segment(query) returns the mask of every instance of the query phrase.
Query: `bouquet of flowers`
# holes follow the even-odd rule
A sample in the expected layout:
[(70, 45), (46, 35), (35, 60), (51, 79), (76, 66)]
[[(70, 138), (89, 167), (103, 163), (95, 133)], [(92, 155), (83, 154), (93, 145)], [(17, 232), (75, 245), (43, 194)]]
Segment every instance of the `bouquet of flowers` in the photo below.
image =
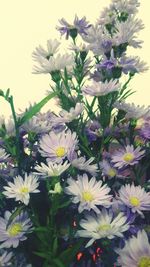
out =
[[(95, 25), (90, 24), (85, 17), (81, 18), (76, 15), (72, 25), (62, 18), (57, 29), (70, 43), (68, 47), (69, 53), (59, 53), (61, 43), (57, 39), (47, 41), (47, 50), (41, 46), (37, 47), (33, 53), (33, 58), (37, 63), (34, 68), (34, 74), (50, 74), (50, 89), (40, 102), (29, 106), (25, 111), (16, 112), (12, 95), (9, 90), (0, 90), (0, 96), (6, 100), (10, 106), (12, 113), (11, 117), (7, 120), (1, 115), (0, 120), (0, 266), (25, 267), (108, 267), (112, 266), (133, 267), (150, 267), (150, 219), (149, 215), (150, 207), (150, 175), (150, 108), (127, 103), (126, 98), (134, 93), (128, 86), (134, 76), (147, 70), (147, 65), (136, 56), (127, 56), (128, 47), (140, 48), (143, 42), (138, 39), (138, 32), (143, 29), (143, 22), (136, 17), (139, 5), (139, 0), (112, 0), (111, 5), (102, 12)], [(57, 100), (58, 113), (51, 110), (41, 112), (42, 107), (53, 98)]]

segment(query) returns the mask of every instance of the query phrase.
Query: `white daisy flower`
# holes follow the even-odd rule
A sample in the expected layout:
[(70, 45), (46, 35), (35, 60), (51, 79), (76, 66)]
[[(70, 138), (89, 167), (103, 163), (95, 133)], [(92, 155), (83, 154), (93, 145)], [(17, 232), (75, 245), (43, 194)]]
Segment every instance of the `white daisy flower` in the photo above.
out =
[(2, 162), (8, 159), (9, 157), (10, 156), (6, 153), (5, 149), (1, 148), (0, 149), (0, 162)]
[(118, 91), (121, 87), (117, 80), (109, 80), (111, 81), (99, 82), (93, 81), (93, 84), (91, 86), (87, 86), (82, 89), (83, 93), (87, 94), (91, 96), (100, 96), (107, 95), (109, 93), (116, 91)]
[(122, 110), (126, 112), (125, 118), (129, 119), (131, 118), (138, 119), (142, 117), (146, 118), (150, 117), (150, 106), (146, 107), (144, 105), (142, 106), (137, 105), (137, 106), (133, 103), (127, 103), (123, 101), (116, 101), (114, 105), (114, 107), (120, 110)]
[(132, 56), (128, 57), (124, 55), (123, 55), (119, 61), (118, 60), (118, 64), (121, 68), (122, 67), (123, 72), (126, 74), (129, 72), (137, 73), (141, 73), (147, 71), (149, 68), (146, 62), (145, 63), (142, 59), (142, 62), (138, 56)]
[[(91, 41), (88, 47), (91, 51), (92, 50), (95, 55), (105, 55), (105, 53), (107, 53), (111, 51), (113, 45), (112, 41), (112, 37), (111, 36), (105, 28), (106, 27), (96, 27), (95, 30), (97, 32), (95, 32), (97, 35), (97, 39), (95, 35), (95, 41), (93, 37), (93, 42)], [(86, 36), (85, 38), (87, 38)], [(93, 33), (94, 35), (94, 32)]]
[(16, 201), (20, 201), (26, 205), (28, 205), (30, 197), (30, 193), (36, 193), (41, 192), (37, 189), (39, 185), (38, 181), (37, 183), (37, 178), (32, 174), (27, 175), (25, 172), (25, 179), (24, 179), (20, 176), (15, 177), (14, 179), (14, 183), (10, 182), (8, 182), (8, 186), (4, 186), (4, 189), (7, 191), (3, 191), (3, 194), (8, 198), (15, 198)]
[(123, 249), (117, 249), (115, 250), (118, 255), (119, 253), (119, 256), (117, 262), (118, 265), (124, 267), (148, 267), (150, 266), (150, 245), (146, 232), (143, 230), (138, 232), (136, 237), (134, 236), (133, 236), (128, 240), (127, 240)]
[(100, 213), (100, 210), (96, 207), (100, 205), (106, 207), (110, 207), (111, 203), (112, 196), (110, 194), (109, 196), (110, 189), (107, 185), (107, 184), (102, 185), (102, 181), (97, 182), (95, 177), (93, 177), (89, 180), (87, 175), (83, 173), (83, 176), (78, 175), (77, 180), (72, 179), (74, 178), (69, 178), (67, 181), (69, 185), (69, 186), (65, 188), (65, 193), (69, 195), (72, 195), (72, 202), (75, 203), (79, 203), (79, 205), (78, 210), (80, 214), (83, 210), (93, 210), (97, 213)]
[(55, 55), (51, 57), (48, 59), (46, 59), (42, 57), (40, 57), (38, 61), (40, 65), (38, 66), (34, 66), (34, 72), (32, 73), (38, 74), (45, 73), (43, 74), (50, 73), (56, 71), (66, 69), (64, 68), (69, 66), (69, 67), (73, 66), (74, 62), (74, 60), (73, 55), (66, 54), (64, 55), (57, 54), (55, 57)]
[(128, 43), (129, 45), (135, 47), (133, 48), (137, 48), (141, 47), (141, 41), (137, 40), (137, 34), (140, 30), (144, 29), (144, 26), (142, 20), (136, 19), (132, 17), (130, 17), (127, 21), (123, 22), (117, 22), (115, 26), (115, 27), (117, 30), (113, 36), (113, 44), (117, 45), (117, 46), (124, 43)]
[(99, 39), (101, 39), (102, 34), (102, 30), (99, 26), (98, 28), (98, 25), (94, 26), (93, 25), (89, 28), (88, 28), (86, 32), (88, 33), (86, 35), (82, 35), (82, 39), (86, 42), (92, 44), (90, 43), (94, 43)]
[(80, 43), (79, 45), (71, 44), (69, 47), (69, 49), (77, 52), (84, 52), (84, 51), (88, 52), (88, 50), (89, 50), (87, 45), (84, 43)]
[(52, 121), (57, 117), (50, 111), (45, 112), (47, 113), (39, 113), (35, 116), (34, 116), (21, 126), (27, 132), (33, 132), (39, 134), (47, 133), (48, 132), (52, 129), (53, 125)]
[(49, 161), (47, 164), (41, 163), (40, 165), (36, 165), (35, 168), (36, 171), (39, 171), (34, 173), (37, 175), (42, 176), (41, 178), (50, 177), (60, 176), (61, 174), (69, 168), (70, 165), (71, 164), (66, 161), (63, 163), (62, 162), (57, 164), (57, 163)]
[(114, 219), (113, 217), (113, 213), (110, 211), (105, 210), (107, 209), (103, 209), (99, 214), (95, 215), (87, 215), (84, 217), (86, 218), (81, 220), (80, 225), (84, 230), (78, 230), (77, 232), (77, 236), (79, 237), (90, 238), (90, 240), (87, 244), (86, 247), (92, 245), (94, 241), (99, 239), (104, 238), (112, 239), (116, 237), (123, 237), (122, 233), (128, 230), (129, 226), (127, 222), (127, 218), (121, 211)]
[(90, 173), (92, 175), (96, 175), (97, 171), (98, 173), (98, 168), (97, 164), (90, 164), (94, 161), (94, 157), (92, 157), (88, 160), (86, 162), (86, 158), (84, 157), (78, 157), (80, 158), (76, 158), (72, 160), (71, 161), (71, 165), (80, 170), (83, 170)]
[(110, 7), (105, 7), (102, 11), (99, 19), (98, 19), (97, 23), (102, 26), (107, 24), (111, 24), (115, 22), (117, 18), (117, 14), (116, 14), (115, 10), (114, 10)]
[(111, 8), (112, 7), (114, 9), (119, 11), (120, 12), (127, 12), (129, 15), (137, 13), (138, 9), (138, 8), (140, 5), (139, 1), (137, 0), (112, 0)]
[(39, 57), (43, 57), (47, 59), (58, 51), (58, 46), (59, 48), (60, 43), (57, 39), (51, 40), (53, 39), (49, 39), (47, 42), (47, 50), (45, 50), (40, 44), (39, 47), (36, 48), (32, 55), (33, 55), (33, 58), (38, 61), (39, 59)]
[(49, 158), (51, 161), (60, 163), (61, 161), (67, 157), (68, 157), (69, 153), (70, 153), (76, 149), (78, 142), (77, 137), (75, 132), (73, 133), (72, 134), (70, 130), (66, 131), (64, 131), (60, 133), (51, 132), (48, 134), (44, 135), (41, 139), (39, 144), (40, 148), (40, 150), (39, 150), (42, 156), (45, 157)]
[(143, 212), (141, 211), (145, 211), (150, 210), (150, 192), (146, 192), (140, 185), (138, 186), (133, 185), (135, 184), (129, 185), (131, 184), (125, 184), (127, 185), (120, 187), (122, 188), (118, 191), (118, 195), (117, 198), (121, 204), (123, 204), (122, 203), (130, 208), (132, 208), (131, 209), (133, 213), (137, 212), (139, 214), (143, 216)]
[(72, 107), (69, 111), (69, 112), (65, 110), (61, 110), (59, 114), (60, 116), (61, 117), (54, 118), (54, 122), (55, 124), (60, 123), (68, 123), (78, 118), (78, 116), (82, 113), (84, 109), (84, 105), (81, 103), (77, 103), (75, 107), (74, 108)]

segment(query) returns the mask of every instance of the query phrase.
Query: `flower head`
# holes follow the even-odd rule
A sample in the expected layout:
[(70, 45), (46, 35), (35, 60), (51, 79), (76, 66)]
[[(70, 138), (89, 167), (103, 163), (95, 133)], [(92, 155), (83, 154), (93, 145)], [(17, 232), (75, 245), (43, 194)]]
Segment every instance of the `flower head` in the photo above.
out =
[(88, 48), (93, 51), (94, 54), (97, 55), (102, 55), (111, 51), (112, 47), (112, 39), (110, 33), (109, 35), (105, 28), (102, 28), (97, 25), (90, 27), (87, 31), (87, 35), (82, 36), (83, 40), (89, 43)]
[(3, 250), (1, 251), (0, 252), (0, 266), (5, 267), (12, 265), (11, 264), (11, 259), (13, 255), (13, 253), (11, 252), (7, 253), (9, 252)]
[(134, 58), (133, 56), (129, 57), (123, 56), (118, 63), (118, 64), (122, 69), (122, 71), (126, 74), (130, 72), (133, 73), (141, 73), (147, 71), (149, 69), (147, 65), (144, 61), (141, 61), (139, 57), (135, 56)]
[(88, 121), (88, 123), (86, 125), (85, 132), (89, 141), (89, 142), (96, 141), (96, 140), (100, 135), (101, 137), (102, 131), (102, 127), (99, 122), (98, 120), (93, 120), (95, 121)]
[(142, 22), (142, 20), (136, 19), (132, 17), (131, 16), (128, 20), (121, 22), (117, 22), (115, 26), (116, 30), (117, 29), (114, 35), (113, 36), (113, 44), (117, 46), (124, 43), (128, 43), (129, 45), (135, 47), (133, 48), (137, 48), (141, 47), (141, 43), (143, 43), (139, 40), (137, 40), (137, 33), (144, 28), (144, 26)]
[(36, 193), (41, 192), (37, 189), (39, 185), (37, 178), (32, 174), (29, 175), (25, 174), (25, 179), (24, 179), (20, 176), (15, 177), (14, 179), (14, 183), (10, 182), (8, 182), (8, 186), (4, 186), (4, 189), (7, 191), (3, 191), (3, 194), (8, 198), (14, 198), (17, 200), (15, 201), (20, 201), (24, 203), (26, 205), (28, 205), (30, 197), (30, 193)]
[(34, 66), (34, 71), (33, 73), (38, 74), (45, 73), (43, 74), (51, 73), (57, 71), (59, 71), (65, 69), (65, 67), (69, 67), (73, 66), (74, 62), (73, 56), (68, 54), (66, 54), (62, 55), (58, 54), (53, 56), (48, 59), (42, 58), (44, 57), (39, 57), (38, 60), (39, 66)]
[(72, 160), (71, 161), (71, 165), (80, 170), (83, 170), (91, 174), (92, 175), (96, 175), (97, 171), (98, 173), (98, 168), (97, 164), (90, 164), (94, 161), (94, 157), (92, 157), (88, 160), (86, 162), (86, 158), (84, 157), (78, 157), (80, 158), (75, 158)]
[(23, 212), (18, 215), (14, 218), (10, 224), (9, 223), (10, 216), (13, 215), (8, 211), (6, 211), (4, 217), (5, 218), (0, 217), (0, 244), (1, 242), (0, 248), (7, 248), (14, 247), (14, 248), (18, 247), (20, 241), (23, 241), (27, 239), (26, 234), (32, 232), (32, 224), (30, 219), (28, 218), (27, 213)]
[(92, 245), (94, 241), (103, 238), (113, 239), (115, 237), (123, 237), (122, 233), (128, 230), (129, 226), (127, 222), (127, 217), (121, 212), (114, 218), (112, 212), (105, 209), (104, 209), (98, 214), (93, 216), (91, 215), (86, 215), (85, 219), (81, 219), (80, 226), (85, 230), (78, 230), (77, 232), (77, 236), (81, 237), (90, 238), (90, 240), (87, 244), (86, 247)]
[(43, 134), (48, 132), (52, 129), (53, 125), (54, 118), (58, 118), (50, 111), (45, 112), (47, 113), (39, 113), (35, 116), (32, 117), (32, 118), (22, 125), (23, 130), (27, 132), (33, 132), (39, 134)]
[(43, 57), (47, 59), (49, 59), (49, 57), (54, 55), (58, 50), (58, 48), (60, 44), (60, 42), (59, 41), (55, 39), (53, 40), (51, 40), (51, 39), (47, 41), (47, 50), (45, 50), (40, 44), (39, 47), (37, 47), (33, 53), (33, 57), (35, 60), (39, 60), (39, 57)]
[(84, 35), (87, 35), (87, 28), (88, 30), (91, 26), (91, 23), (90, 25), (88, 21), (87, 21), (85, 16), (80, 19), (79, 19), (77, 15), (76, 15), (74, 20), (74, 24), (75, 28), (79, 31), (77, 32)]
[(9, 157), (9, 156), (3, 148), (0, 148), (0, 162), (2, 162), (6, 161)]
[(78, 175), (77, 180), (72, 179), (74, 178), (69, 178), (67, 182), (68, 182), (69, 186), (65, 189), (66, 194), (72, 195), (72, 202), (75, 203), (79, 203), (78, 211), (81, 213), (84, 210), (91, 210), (93, 209), (97, 214), (101, 211), (96, 207), (100, 205), (108, 208), (111, 204), (112, 195), (109, 195), (110, 189), (107, 185), (107, 184), (102, 185), (102, 181), (96, 181), (95, 177), (93, 177), (89, 180), (87, 175), (83, 173), (83, 176)]
[(37, 175), (41, 176), (42, 178), (46, 177), (50, 177), (59, 176), (65, 171), (69, 168), (70, 165), (71, 164), (66, 161), (63, 163), (62, 162), (57, 164), (57, 163), (54, 162), (54, 163), (50, 161), (49, 160), (47, 164), (41, 163), (40, 165), (36, 165), (35, 168), (36, 171), (39, 171), (34, 173)]
[(150, 140), (150, 124), (145, 124), (144, 127), (142, 127), (140, 131), (139, 130), (140, 136), (143, 136), (141, 137), (147, 140)]
[(43, 157), (46, 157), (53, 161), (53, 162), (56, 161), (59, 163), (64, 159), (68, 157), (70, 152), (76, 149), (78, 143), (75, 131), (73, 134), (70, 130), (67, 131), (66, 132), (64, 131), (62, 132), (57, 134), (54, 132), (53, 131), (48, 134), (43, 136), (40, 141), (39, 146), (40, 144), (40, 152)]
[(128, 13), (128, 15), (135, 14), (137, 12), (138, 8), (140, 5), (139, 1), (137, 0), (125, 0), (127, 1), (121, 0), (113, 0), (111, 6), (114, 10), (118, 10), (121, 13)]
[(86, 35), (87, 29), (91, 27), (91, 26), (86, 19), (86, 17), (85, 16), (80, 19), (79, 19), (77, 15), (76, 14), (74, 21), (72, 25), (70, 24), (63, 18), (60, 20), (59, 21), (61, 25), (62, 26), (57, 26), (56, 29), (62, 34), (60, 35), (65, 35), (66, 37), (67, 40), (69, 36), (76, 37), (78, 33), (81, 34), (82, 34)]
[(123, 249), (116, 249), (116, 253), (120, 255), (119, 256), (117, 262), (119, 266), (126, 267), (132, 266), (133, 267), (149, 267), (150, 265), (150, 244), (146, 233), (144, 230), (137, 232), (137, 236), (133, 236), (128, 240), (125, 243), (125, 247), (124, 245)]
[(141, 151), (141, 148), (139, 147), (138, 146), (135, 150), (133, 146), (134, 145), (128, 145), (123, 149), (117, 150), (112, 156), (112, 162), (114, 165), (114, 167), (119, 168), (119, 169), (127, 166), (132, 165), (130, 166), (137, 164), (139, 161), (144, 155), (145, 151)]
[(145, 107), (144, 105), (142, 106), (135, 106), (135, 104), (133, 103), (127, 103), (123, 101), (119, 102), (121, 101), (116, 101), (114, 105), (114, 107), (120, 110), (122, 110), (126, 112), (125, 118), (129, 119), (131, 118), (136, 119), (140, 119), (138, 118), (144, 117), (145, 119), (149, 117), (150, 117), (150, 107)]
[(59, 116), (60, 114), (60, 117), (54, 118), (54, 122), (55, 124), (60, 123), (68, 123), (78, 118), (79, 115), (83, 112), (84, 108), (83, 104), (81, 103), (77, 103), (75, 107), (74, 108), (72, 107), (69, 111), (69, 112), (65, 110), (60, 111)]
[(120, 85), (117, 80), (109, 80), (111, 81), (99, 82), (93, 81), (93, 85), (89, 86), (87, 86), (82, 89), (83, 93), (87, 94), (91, 96), (98, 96), (107, 95), (107, 94), (112, 92), (117, 91), (120, 89)]
[(140, 186), (135, 186), (134, 184), (130, 185), (131, 184), (127, 184), (124, 186), (122, 186), (118, 192), (118, 194), (117, 198), (121, 204), (123, 204), (130, 208), (134, 214), (136, 212), (143, 216), (143, 212), (141, 211), (145, 211), (150, 210), (150, 192), (146, 192), (145, 189)]
[(100, 162), (100, 166), (104, 175), (109, 176), (107, 177), (112, 178), (116, 176), (118, 172), (117, 171), (108, 161), (104, 160)]

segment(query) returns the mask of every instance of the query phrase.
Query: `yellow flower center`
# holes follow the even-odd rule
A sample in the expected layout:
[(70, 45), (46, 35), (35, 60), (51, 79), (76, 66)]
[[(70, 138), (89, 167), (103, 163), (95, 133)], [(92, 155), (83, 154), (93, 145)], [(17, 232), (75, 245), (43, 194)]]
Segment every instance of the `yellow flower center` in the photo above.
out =
[(142, 257), (139, 262), (138, 265), (138, 267), (150, 267), (150, 257)]
[(87, 191), (86, 191), (84, 192), (83, 192), (82, 196), (84, 201), (89, 201), (90, 202), (94, 199), (91, 193)]
[(65, 148), (63, 147), (58, 147), (56, 150), (56, 156), (59, 157), (63, 157), (64, 156), (66, 152), (65, 153)]
[(111, 229), (111, 226), (108, 224), (103, 224), (105, 225), (101, 225), (98, 227), (98, 231), (107, 231)]
[(28, 193), (29, 191), (30, 190), (26, 187), (22, 187), (20, 190), (20, 193)]
[(116, 174), (116, 170), (112, 168), (111, 167), (108, 173), (108, 174), (110, 177), (114, 177)]
[(134, 155), (130, 153), (125, 153), (123, 159), (127, 162), (129, 162), (133, 160), (134, 159)]
[(13, 237), (14, 236), (18, 235), (22, 230), (22, 225), (19, 223), (15, 223), (17, 224), (14, 224), (10, 227), (8, 231), (9, 235)]
[(136, 197), (131, 197), (129, 200), (131, 204), (132, 205), (136, 207), (137, 206), (139, 206), (140, 202), (138, 198)]

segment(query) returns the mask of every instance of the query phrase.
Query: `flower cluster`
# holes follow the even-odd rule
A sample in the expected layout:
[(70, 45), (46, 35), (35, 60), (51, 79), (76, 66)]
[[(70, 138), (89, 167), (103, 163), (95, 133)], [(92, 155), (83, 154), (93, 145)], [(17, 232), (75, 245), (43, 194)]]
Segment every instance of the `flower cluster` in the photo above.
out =
[[(4, 98), (10, 106), (12, 113), (7, 122), (2, 115), (0, 120), (0, 266), (7, 267), (105, 267), (109, 266), (132, 267), (150, 267), (150, 175), (150, 107), (138, 106), (126, 102), (126, 98), (133, 93), (128, 87), (129, 82), (136, 75), (147, 70), (146, 64), (137, 57), (128, 55), (128, 47), (138, 48), (142, 47), (142, 41), (138, 39), (138, 34), (143, 28), (143, 22), (135, 17), (140, 5), (138, 0), (112, 0), (111, 5), (104, 10), (94, 26), (88, 22), (86, 17), (80, 18), (76, 15), (72, 24), (62, 18), (57, 29), (71, 43), (68, 47), (69, 53), (61, 55), (59, 51), (61, 43), (55, 39), (48, 39), (46, 49), (41, 46), (37, 47), (33, 53), (33, 59), (37, 63), (34, 67), (34, 74), (49, 74), (51, 78), (51, 89), (41, 101), (30, 106), (24, 111), (16, 114), (12, 96), (9, 91), (0, 90), (0, 96)], [(55, 114), (51, 109), (44, 113), (40, 110), (51, 98), (55, 98), (60, 111)], [(122, 77), (126, 79), (124, 85)]]

